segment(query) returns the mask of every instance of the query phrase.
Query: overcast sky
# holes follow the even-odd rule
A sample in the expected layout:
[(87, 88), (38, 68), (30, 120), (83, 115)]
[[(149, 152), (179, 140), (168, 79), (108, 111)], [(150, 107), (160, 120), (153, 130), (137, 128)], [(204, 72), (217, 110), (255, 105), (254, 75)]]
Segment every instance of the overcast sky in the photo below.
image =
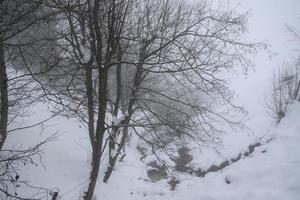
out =
[[(266, 100), (271, 92), (271, 86), (274, 70), (285, 63), (292, 63), (295, 61), (295, 57), (300, 54), (299, 50), (297, 54), (296, 48), (300, 49), (300, 41), (292, 41), (284, 29), (284, 25), (287, 24), (296, 27), (300, 32), (300, 0), (236, 0), (241, 3), (235, 4), (237, 9), (244, 11), (250, 11), (251, 15), (249, 19), (249, 39), (252, 41), (267, 41), (270, 46), (270, 50), (278, 54), (270, 59), (270, 54), (266, 51), (259, 51), (258, 55), (251, 59), (256, 67), (249, 71), (249, 76), (242, 76), (238, 74), (232, 79), (232, 89), (234, 89), (238, 95), (237, 102), (245, 107), (249, 111), (250, 123), (258, 124), (261, 123), (260, 128), (264, 127), (268, 127), (266, 121), (270, 120), (269, 114), (267, 113)], [(226, 0), (231, 4), (235, 1), (233, 0)], [(259, 132), (263, 130), (255, 130)]]
[(251, 9), (251, 16), (249, 20), (249, 29), (251, 36), (256, 39), (266, 39), (268, 40), (272, 50), (276, 51), (278, 54), (278, 62), (282, 61), (286, 62), (293, 58), (290, 57), (295, 55), (295, 48), (300, 45), (300, 42), (290, 41), (290, 37), (284, 32), (284, 24), (291, 25), (297, 27), (300, 31), (300, 0), (241, 0), (241, 6), (245, 9)]

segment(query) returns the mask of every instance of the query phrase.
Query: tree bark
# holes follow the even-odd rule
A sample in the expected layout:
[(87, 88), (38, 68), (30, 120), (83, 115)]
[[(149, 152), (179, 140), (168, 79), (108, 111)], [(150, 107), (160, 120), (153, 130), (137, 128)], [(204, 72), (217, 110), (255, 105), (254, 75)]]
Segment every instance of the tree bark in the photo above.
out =
[[(298, 82), (295, 93), (294, 93), (294, 99), (300, 101), (300, 95), (299, 98), (298, 98), (298, 95), (299, 95), (299, 88), (300, 88), (300, 80)], [(297, 98), (298, 98), (298, 99)]]
[(99, 73), (99, 79), (98, 100), (98, 115), (97, 126), (95, 135), (94, 140), (94, 145), (92, 155), (92, 168), (90, 174), (90, 182), (87, 190), (83, 198), (86, 200), (90, 200), (92, 199), (97, 180), (98, 177), (101, 158), (101, 154), (103, 142), (103, 139), (105, 131), (105, 120), (107, 101), (107, 83), (108, 69), (98, 69)]
[[(122, 136), (121, 141), (118, 147), (116, 154), (113, 156), (110, 155), (109, 164), (104, 176), (103, 181), (104, 182), (106, 183), (109, 179), (112, 173), (113, 169), (120, 154), (125, 144), (126, 140), (126, 139), (128, 136), (128, 127), (131, 117), (133, 114), (133, 107), (134, 107), (140, 86), (143, 72), (142, 67), (143, 66), (138, 66), (137, 70), (136, 71), (135, 76), (132, 93), (131, 96), (127, 110), (128, 115), (125, 118), (125, 120), (123, 120), (121, 125), (124, 126), (122, 132)], [(121, 86), (119, 89), (121, 90)]]
[[(118, 112), (119, 110), (122, 93), (122, 83), (121, 64), (118, 64), (116, 70), (116, 80), (117, 84), (116, 91), (116, 96), (113, 113), (113, 116), (118, 117)], [(119, 127), (120, 126), (115, 125), (112, 129), (112, 131), (109, 140), (109, 162), (110, 166), (114, 166), (111, 164), (115, 161), (113, 161), (115, 155), (113, 155), (113, 150), (115, 150), (115, 145), (118, 133)], [(122, 57), (120, 47), (120, 45), (118, 45), (118, 61), (121, 62)]]
[(5, 61), (4, 46), (2, 42), (2, 40), (0, 37), (0, 96), (1, 94), (0, 103), (0, 150), (1, 150), (6, 139), (7, 135), (8, 112), (8, 89), (6, 67)]
[(92, 73), (92, 69), (89, 67), (91, 66), (87, 66), (85, 70), (86, 86), (87, 103), (88, 115), (88, 125), (89, 137), (92, 149), (94, 149), (94, 134), (95, 136), (94, 129), (94, 109), (93, 90), (93, 84)]
[(103, 180), (104, 183), (106, 183), (109, 179), (112, 173), (113, 169), (115, 165), (119, 155), (120, 155), (121, 152), (123, 147), (124, 147), (127, 135), (125, 132), (125, 130), (129, 130), (124, 128), (123, 131), (122, 138), (117, 150), (117, 153), (113, 156), (111, 157), (109, 161), (109, 165), (105, 173)]

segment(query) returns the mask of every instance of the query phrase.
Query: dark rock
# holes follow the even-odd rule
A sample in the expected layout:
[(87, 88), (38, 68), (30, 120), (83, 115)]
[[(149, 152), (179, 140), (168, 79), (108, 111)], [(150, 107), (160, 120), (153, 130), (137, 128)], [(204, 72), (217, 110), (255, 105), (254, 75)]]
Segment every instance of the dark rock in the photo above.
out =
[(219, 167), (221, 168), (219, 169), (222, 169), (229, 165), (230, 163), (228, 160), (223, 162), (222, 162)]
[(180, 172), (183, 172), (192, 173), (193, 168), (192, 170), (191, 168), (186, 166), (189, 163), (193, 160), (193, 156), (190, 155), (189, 152), (191, 150), (185, 147), (182, 147), (178, 149), (179, 158), (173, 159), (173, 160), (175, 163), (175, 169)]
[(174, 191), (176, 187), (176, 185), (180, 183), (181, 182), (174, 177), (168, 182), (171, 187), (170, 190)]
[(235, 162), (241, 159), (242, 154), (241, 153), (237, 156), (239, 157), (233, 158), (232, 157), (231, 162)]
[(216, 172), (220, 170), (220, 167), (215, 165), (211, 165), (213, 166), (210, 166), (206, 172), (206, 173), (211, 172)]
[(230, 184), (231, 182), (230, 178), (229, 177), (225, 177), (225, 180), (226, 184)]
[(167, 179), (168, 177), (167, 171), (167, 167), (164, 165), (161, 166), (156, 163), (156, 161), (154, 161), (147, 164), (148, 165), (155, 169), (152, 169), (148, 170), (147, 173), (148, 176), (152, 182), (156, 182), (161, 180), (163, 179)]
[(199, 168), (198, 170), (194, 171), (195, 174), (200, 177), (204, 177), (206, 173), (206, 172)]
[(137, 146), (136, 148), (141, 155), (140, 161), (141, 159), (141, 161), (146, 158), (147, 154), (147, 149), (145, 147)]
[(163, 167), (159, 165), (158, 165), (156, 161), (152, 161), (148, 163), (147, 164), (147, 165), (152, 167), (156, 169), (159, 169)]
[(255, 148), (262, 145), (260, 142), (258, 142), (254, 144), (250, 144), (249, 147), (249, 154), (253, 153)]

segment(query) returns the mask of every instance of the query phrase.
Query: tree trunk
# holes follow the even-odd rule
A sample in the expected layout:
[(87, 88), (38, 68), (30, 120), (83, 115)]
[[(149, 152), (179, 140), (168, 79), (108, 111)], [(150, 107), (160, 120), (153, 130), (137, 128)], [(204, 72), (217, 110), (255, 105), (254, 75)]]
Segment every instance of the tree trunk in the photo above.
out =
[[(113, 113), (113, 116), (118, 117), (118, 115), (120, 104), (122, 93), (122, 79), (121, 68), (121, 64), (118, 64), (116, 70), (116, 80), (117, 84), (116, 91), (116, 96)], [(114, 162), (113, 160), (115, 156), (113, 153), (115, 149), (115, 145), (118, 134), (119, 126), (115, 124), (113, 125), (115, 125), (112, 129), (111, 134), (109, 140), (109, 160), (110, 166), (112, 162)], [(122, 57), (121, 52), (121, 48), (119, 44), (118, 47), (118, 62), (121, 62)]]
[(96, 132), (94, 139), (94, 145), (92, 155), (92, 168), (90, 174), (90, 182), (88, 188), (83, 198), (86, 200), (90, 200), (92, 199), (97, 180), (98, 177), (101, 158), (101, 154), (103, 142), (103, 139), (105, 131), (105, 119), (107, 103), (107, 83), (108, 69), (98, 69), (99, 73), (99, 79), (98, 100), (98, 116)]
[(103, 181), (103, 182), (107, 182), (109, 179), (112, 173), (114, 167), (116, 163), (118, 157), (121, 152), (121, 151), (125, 144), (127, 136), (128, 136), (128, 127), (131, 117), (133, 113), (133, 107), (134, 107), (140, 86), (143, 72), (142, 67), (143, 66), (139, 66), (136, 71), (135, 76), (132, 93), (131, 96), (127, 110), (128, 115), (127, 115), (125, 119), (122, 123), (123, 128), (122, 135), (121, 143), (120, 143), (116, 153), (114, 156), (110, 156), (109, 163), (109, 165), (105, 173), (105, 175)]
[[(299, 95), (299, 88), (300, 88), (300, 80), (298, 82), (295, 93), (294, 93), (294, 99), (300, 101), (300, 95), (299, 98), (298, 98), (298, 95)], [(298, 98), (298, 99), (297, 98)]]
[(0, 37), (0, 96), (1, 94), (0, 103), (0, 150), (1, 150), (6, 139), (7, 135), (8, 112), (8, 91), (7, 87), (8, 87), (7, 81), (6, 66), (5, 61), (4, 46)]
[(129, 130), (124, 128), (123, 131), (122, 138), (117, 150), (117, 152), (114, 156), (110, 158), (109, 163), (109, 165), (105, 173), (103, 180), (104, 183), (106, 183), (109, 179), (112, 173), (113, 169), (115, 165), (119, 155), (120, 155), (121, 152), (123, 147), (124, 147), (127, 135), (125, 132), (125, 130)]
[(86, 87), (86, 92), (88, 103), (87, 101), (88, 109), (88, 127), (90, 142), (93, 150), (94, 148), (94, 108), (93, 91), (93, 85), (92, 72), (92, 68), (91, 70), (90, 66), (87, 66), (85, 70), (85, 74), (86, 82), (85, 81)]

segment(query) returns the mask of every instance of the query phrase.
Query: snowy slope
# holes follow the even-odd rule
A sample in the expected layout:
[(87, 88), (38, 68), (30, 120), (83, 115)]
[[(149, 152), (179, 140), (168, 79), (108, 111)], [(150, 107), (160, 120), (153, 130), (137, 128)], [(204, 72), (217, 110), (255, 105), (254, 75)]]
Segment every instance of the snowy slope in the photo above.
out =
[[(116, 199), (151, 200), (155, 199), (164, 200), (171, 199), (206, 200), (258, 199), (283, 200), (281, 199), (296, 200), (300, 198), (300, 122), (300, 103), (290, 106), (286, 116), (279, 125), (270, 126), (270, 130), (264, 133), (274, 138), (271, 142), (256, 148), (249, 157), (245, 157), (218, 172), (211, 172), (202, 178), (184, 174), (174, 175), (182, 182), (176, 186), (176, 191), (171, 191), (166, 179), (155, 183), (147, 181), (146, 165), (139, 160), (140, 155), (136, 152), (134, 144), (127, 148), (127, 155), (123, 161), (119, 163), (111, 178), (107, 184), (101, 183), (101, 176), (95, 192), (97, 199), (115, 200)], [(30, 131), (25, 131), (10, 136), (11, 145), (23, 144), (36, 143), (59, 128), (60, 139), (45, 146), (44, 162), (46, 169), (41, 166), (22, 168), (21, 178), (30, 180), (30, 184), (59, 189), (61, 199), (68, 200), (77, 199), (86, 187), (89, 168), (87, 151), (83, 146), (88, 147), (88, 141), (83, 128), (79, 128), (78, 123), (58, 117), (47, 123), (47, 130), (40, 134), (40, 129), (36, 128)], [(232, 148), (224, 153), (226, 155), (210, 153), (206, 155), (202, 152), (203, 164), (208, 166), (213, 163), (217, 163), (232, 156), (236, 156), (238, 151), (243, 152), (251, 140), (247, 144), (244, 137), (235, 137), (235, 143), (241, 142), (238, 147)], [(37, 105), (38, 116), (48, 115), (44, 105)], [(204, 159), (211, 156), (216, 159)], [(32, 121), (37, 120), (33, 114)], [(226, 179), (230, 181), (230, 185), (226, 183)], [(228, 139), (233, 140), (229, 134)]]
[[(8, 135), (8, 139), (5, 145), (8, 149), (25, 149), (38, 143), (55, 134), (57, 135), (56, 140), (46, 144), (42, 148), (43, 152), (42, 157), (42, 163), (39, 162), (39, 158), (35, 158), (38, 164), (38, 166), (31, 165), (21, 166), (20, 180), (27, 180), (32, 185), (59, 191), (60, 194), (69, 193), (61, 199), (76, 199), (78, 196), (78, 190), (76, 194), (68, 192), (78, 185), (82, 185), (82, 182), (87, 182), (89, 170), (89, 153), (87, 149), (89, 148), (89, 142), (85, 128), (80, 128), (78, 122), (58, 116), (40, 125), (33, 128), (16, 131)], [(31, 108), (30, 116), (24, 119), (21, 126), (26, 126), (34, 124), (48, 118), (51, 114), (48, 110), (47, 105), (39, 103)], [(27, 194), (27, 197), (31, 197), (32, 193), (26, 188), (20, 187), (17, 192), (20, 194)]]
[[(298, 25), (298, 10), (294, 0), (276, 2), (269, 0), (262, 1), (252, 0), (247, 2), (246, 10), (253, 7), (253, 16), (250, 20), (250, 35), (257, 41), (268, 39), (279, 56), (270, 60), (264, 51), (254, 59), (256, 66), (255, 70), (250, 69), (250, 73), (246, 78), (237, 74), (230, 77), (231, 83), (230, 88), (234, 90), (238, 95), (234, 103), (243, 106), (249, 112), (247, 124), (252, 131), (246, 131), (229, 133), (223, 137), (224, 144), (219, 153), (209, 148), (193, 149), (194, 158), (193, 164), (205, 169), (213, 164), (217, 164), (236, 156), (240, 153), (246, 151), (249, 145), (261, 140), (265, 141), (270, 138), (274, 138), (271, 142), (256, 148), (250, 156), (243, 158), (218, 172), (208, 174), (202, 178), (184, 174), (174, 175), (182, 182), (176, 186), (176, 191), (171, 191), (166, 179), (156, 183), (147, 181), (146, 164), (139, 161), (140, 155), (136, 152), (135, 141), (127, 149), (127, 155), (123, 161), (117, 164), (117, 168), (107, 184), (102, 183), (100, 175), (95, 193), (98, 200), (114, 200), (118, 199), (131, 200), (184, 200), (278, 200), (300, 200), (300, 104), (290, 105), (286, 116), (279, 125), (274, 125), (271, 118), (267, 112), (265, 102), (265, 95), (269, 93), (273, 68), (281, 65), (283, 61), (290, 61), (293, 47), (282, 31), (282, 25), (287, 22), (292, 25)], [(20, 179), (29, 180), (31, 184), (58, 190), (62, 200), (76, 200), (87, 186), (89, 170), (89, 143), (87, 131), (84, 127), (79, 127), (79, 122), (61, 117), (56, 117), (42, 126), (22, 130), (8, 136), (6, 147), (22, 148), (38, 143), (57, 131), (60, 137), (55, 141), (48, 144), (44, 147), (43, 161), (45, 168), (41, 165), (36, 167), (32, 166), (21, 167)], [(45, 104), (39, 104), (30, 109), (35, 113), (24, 119), (24, 125), (31, 125), (50, 116)], [(19, 188), (19, 193), (28, 193), (27, 189)], [(230, 181), (230, 185), (226, 183), (226, 179)]]
[[(255, 200), (268, 199), (273, 200), (280, 199), (295, 200), (300, 198), (300, 157), (299, 153), (300, 147), (300, 104), (290, 105), (286, 116), (279, 125), (275, 125), (267, 112), (264, 97), (268, 92), (272, 68), (257, 68), (256, 73), (252, 72), (246, 77), (238, 75), (232, 78), (231, 87), (238, 95), (234, 103), (244, 106), (249, 113), (247, 124), (252, 131), (246, 130), (239, 132), (231, 132), (223, 136), (224, 144), (218, 152), (206, 147), (193, 149), (194, 159), (191, 164), (205, 169), (214, 164), (219, 164), (244, 152), (248, 149), (249, 144), (274, 138), (271, 142), (256, 149), (249, 157), (244, 158), (216, 173), (209, 173), (203, 178), (183, 174), (175, 175), (181, 182), (177, 186), (175, 191), (170, 191), (169, 179), (154, 183), (147, 181), (147, 165), (139, 160), (140, 156), (136, 150), (136, 142), (132, 142), (131, 146), (127, 147), (127, 155), (123, 161), (119, 163), (107, 185), (101, 182), (102, 177), (100, 176), (95, 194), (98, 199), (112, 200), (119, 199), (132, 200), (149, 199), (167, 200), (172, 199), (202, 200), (247, 199)], [(59, 138), (55, 141), (47, 144), (44, 148), (43, 162), (46, 168), (41, 165), (36, 167), (32, 166), (23, 167), (20, 176), (21, 180), (29, 180), (31, 184), (58, 190), (62, 200), (76, 200), (82, 194), (88, 183), (89, 165), (89, 142), (87, 130), (76, 121), (62, 117), (56, 117), (41, 126), (30, 129), (25, 129), (9, 135), (6, 146), (17, 148), (21, 148), (38, 143), (52, 134), (58, 131)], [(43, 104), (38, 104), (30, 109), (33, 113), (28, 117), (24, 119), (24, 126), (33, 124), (50, 116), (47, 105)], [(18, 188), (19, 193), (30, 193), (24, 188)], [(226, 177), (231, 183), (226, 185)]]
[[(144, 181), (145, 175), (145, 170), (139, 161), (135, 160), (132, 154), (125, 161), (118, 165), (118, 169), (113, 176), (109, 184), (98, 184), (97, 197), (100, 199), (158, 199), (165, 200), (169, 199), (180, 200), (185, 199), (192, 200), (196, 200), (200, 199), (207, 200), (219, 199), (226, 200), (242, 199), (247, 200), (260, 199), (283, 200), (281, 199), (295, 200), (299, 199), (300, 195), (300, 130), (300, 103), (290, 106), (286, 117), (282, 120), (281, 124), (269, 131), (274, 138), (271, 142), (262, 146), (256, 148), (254, 152), (248, 157), (243, 158), (239, 161), (230, 165), (219, 172), (207, 174), (204, 178), (188, 176), (183, 174), (179, 175), (180, 183), (174, 192), (169, 191), (166, 181), (162, 181), (158, 183), (152, 183)], [(226, 183), (226, 179), (230, 181), (230, 185)]]

